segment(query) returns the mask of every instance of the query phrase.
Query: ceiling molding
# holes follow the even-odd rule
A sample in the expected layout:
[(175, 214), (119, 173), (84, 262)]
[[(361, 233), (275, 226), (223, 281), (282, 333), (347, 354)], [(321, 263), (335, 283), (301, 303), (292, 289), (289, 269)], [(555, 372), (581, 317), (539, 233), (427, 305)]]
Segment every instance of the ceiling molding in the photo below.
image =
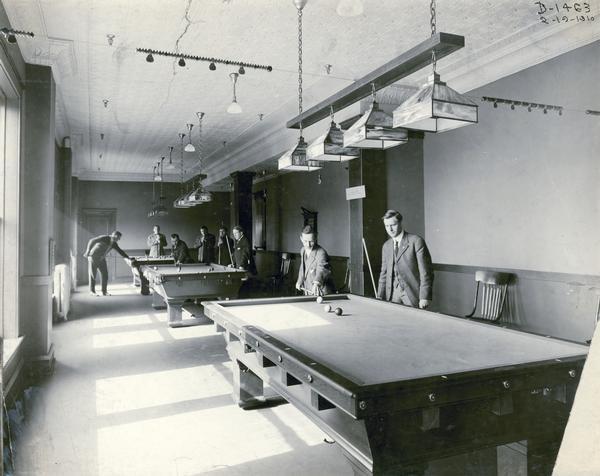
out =
[[(87, 170), (74, 173), (73, 175), (84, 181), (111, 181), (134, 182), (146, 182), (150, 183), (153, 182), (153, 175), (150, 173), (122, 173), (98, 171), (89, 171)], [(165, 173), (163, 183), (180, 183), (180, 178), (178, 175), (166, 174)], [(157, 186), (161, 182), (156, 182)], [(192, 177), (189, 177), (185, 180), (188, 180)]]
[[(459, 91), (466, 92), (486, 85), (505, 77), (541, 63), (600, 39), (600, 28), (590, 22), (586, 24), (577, 23), (546, 25), (538, 22), (483, 49), (475, 52), (457, 62), (448, 64), (439, 70), (444, 81), (450, 82), (453, 88)], [(596, 18), (600, 13), (600, 6), (594, 14)], [(421, 82), (425, 80), (425, 75), (421, 77)]]

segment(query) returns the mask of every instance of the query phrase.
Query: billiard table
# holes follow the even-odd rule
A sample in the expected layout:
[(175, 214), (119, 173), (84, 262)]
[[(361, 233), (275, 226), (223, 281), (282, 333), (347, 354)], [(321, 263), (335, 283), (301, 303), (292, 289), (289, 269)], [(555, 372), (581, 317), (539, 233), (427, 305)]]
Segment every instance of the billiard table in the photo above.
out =
[(247, 277), (246, 271), (215, 264), (188, 264), (176, 265), (141, 266), (141, 272), (148, 281), (153, 291), (153, 301), (152, 306), (156, 309), (164, 309), (165, 303), (168, 310), (168, 322), (170, 327), (177, 327), (200, 324), (201, 320), (194, 318), (186, 320), (182, 318), (181, 306), (187, 301), (194, 301), (202, 299), (224, 299), (237, 298), (242, 283)]
[[(234, 363), (234, 399), (244, 408), (269, 403), (267, 391), (273, 391), (298, 408), (340, 445), (357, 475), (421, 474), (432, 460), (527, 439), (527, 474), (550, 474), (556, 456), (588, 350), (586, 345), (505, 328), (488, 323), (445, 315), (354, 295), (328, 295), (321, 305), (311, 296), (212, 302), (203, 302), (205, 314), (225, 337), (229, 356)], [(340, 316), (325, 310), (326, 304), (343, 309)]]
[(148, 281), (141, 271), (141, 266), (152, 266), (174, 264), (175, 262), (172, 256), (151, 257), (147, 256), (130, 256), (131, 260), (127, 262), (131, 267), (133, 278), (133, 285), (140, 285), (140, 293), (143, 295), (149, 295), (150, 293), (149, 285)]

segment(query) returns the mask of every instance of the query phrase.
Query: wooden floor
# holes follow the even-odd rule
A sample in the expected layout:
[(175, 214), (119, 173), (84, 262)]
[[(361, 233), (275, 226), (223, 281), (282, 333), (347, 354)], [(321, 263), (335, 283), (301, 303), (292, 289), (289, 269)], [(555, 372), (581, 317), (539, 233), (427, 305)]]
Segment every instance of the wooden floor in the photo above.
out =
[(231, 397), (231, 365), (227, 358), (223, 336), (214, 334), (212, 326), (171, 329), (166, 326), (166, 311), (158, 312), (151, 309), (151, 297), (143, 297), (127, 283), (109, 285), (110, 297), (92, 297), (82, 289), (74, 295), (71, 320), (55, 325), (53, 335), (57, 360), (55, 375), (28, 391), (26, 424), (15, 445), (17, 475), (105, 476), (112, 475), (286, 475), (351, 475), (352, 471), (337, 445), (323, 443), (324, 434), (290, 405), (251, 411), (240, 410)]
[[(353, 472), (338, 446), (324, 443), (325, 434), (291, 405), (248, 411), (241, 410), (231, 399), (232, 375), (223, 337), (214, 333), (213, 325), (174, 329), (168, 328), (166, 311), (153, 311), (150, 296), (142, 296), (127, 283), (109, 285), (110, 297), (91, 297), (83, 287), (74, 294), (70, 321), (54, 324), (53, 335), (57, 361), (54, 375), (27, 390), (25, 424), (15, 442), (16, 476), (181, 476), (186, 475), (243, 476), (351, 476)], [(495, 449), (430, 463), (424, 476), (475, 476), (497, 474)], [(510, 472), (525, 475), (524, 468)]]

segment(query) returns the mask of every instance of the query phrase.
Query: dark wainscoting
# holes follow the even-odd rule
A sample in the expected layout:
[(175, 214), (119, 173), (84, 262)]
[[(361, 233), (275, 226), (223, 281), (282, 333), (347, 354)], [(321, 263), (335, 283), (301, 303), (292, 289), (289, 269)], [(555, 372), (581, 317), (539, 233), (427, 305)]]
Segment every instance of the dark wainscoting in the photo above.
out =
[(501, 321), (525, 330), (551, 336), (583, 342), (591, 338), (595, 327), (600, 295), (600, 276), (559, 273), (512, 269), (480, 267), (437, 263), (433, 265), (435, 270), (434, 291), (432, 310), (452, 315), (463, 316), (471, 311), (475, 290), (474, 276), (477, 270), (486, 270), (508, 272), (514, 275), (509, 285), (506, 305)]
[[(255, 250), (255, 258), (259, 280), (265, 281), (271, 276), (276, 275), (280, 272), (281, 256), (282, 252), (266, 250)], [(298, 275), (299, 259), (300, 255), (297, 253), (289, 253), (292, 257), (290, 268), (287, 279), (283, 283), (282, 288), (277, 290), (277, 295), (296, 295), (295, 284)], [(330, 256), (330, 261), (335, 285), (339, 290), (343, 286), (345, 279), (349, 258), (340, 256)]]

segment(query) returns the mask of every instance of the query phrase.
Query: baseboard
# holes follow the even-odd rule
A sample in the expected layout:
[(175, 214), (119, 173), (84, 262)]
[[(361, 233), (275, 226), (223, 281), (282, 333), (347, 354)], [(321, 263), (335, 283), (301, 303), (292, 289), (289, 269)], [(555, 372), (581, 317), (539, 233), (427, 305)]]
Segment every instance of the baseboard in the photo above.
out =
[(55, 361), (55, 355), (54, 344), (51, 344), (49, 351), (46, 354), (37, 356), (29, 359), (28, 363), (30, 376), (34, 377), (38, 376), (38, 377), (50, 375), (53, 373)]

